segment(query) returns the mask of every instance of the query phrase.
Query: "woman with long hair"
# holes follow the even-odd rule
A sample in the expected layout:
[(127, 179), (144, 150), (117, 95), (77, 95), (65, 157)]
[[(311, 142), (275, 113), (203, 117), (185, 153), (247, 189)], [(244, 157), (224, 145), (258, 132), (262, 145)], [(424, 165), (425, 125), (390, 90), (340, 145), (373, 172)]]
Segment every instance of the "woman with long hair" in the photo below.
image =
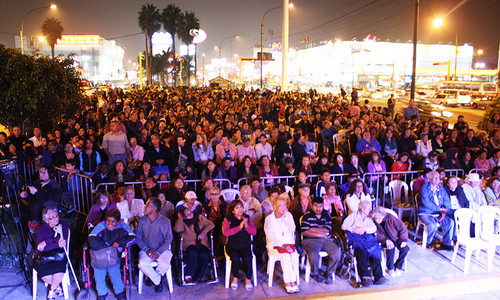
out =
[(116, 161), (115, 161), (109, 175), (109, 182), (129, 182), (133, 181), (133, 177), (129, 172), (127, 167), (124, 161), (122, 160), (118, 160)]
[(362, 180), (356, 179), (351, 183), (347, 192), (345, 201), (347, 206), (349, 215), (353, 213), (358, 211), (358, 206), (361, 201), (371, 201), (371, 198), (366, 186)]
[(95, 204), (91, 208), (89, 212), (88, 220), (87, 221), (88, 225), (92, 227), (105, 220), (105, 216), (107, 211), (111, 209), (117, 209), (116, 205), (111, 203), (109, 193), (105, 191), (98, 191), (95, 196)]
[(89, 138), (84, 140), (85, 149), (79, 153), (79, 160), (80, 170), (84, 175), (92, 176), (96, 171), (101, 161), (100, 153), (94, 149), (94, 145), (91, 139)]
[(208, 161), (214, 158), (214, 152), (211, 146), (208, 142), (206, 135), (202, 132), (198, 132), (196, 135), (196, 139), (192, 146), (192, 150), (194, 155), (194, 159), (196, 167), (200, 175), (205, 166), (206, 166)]

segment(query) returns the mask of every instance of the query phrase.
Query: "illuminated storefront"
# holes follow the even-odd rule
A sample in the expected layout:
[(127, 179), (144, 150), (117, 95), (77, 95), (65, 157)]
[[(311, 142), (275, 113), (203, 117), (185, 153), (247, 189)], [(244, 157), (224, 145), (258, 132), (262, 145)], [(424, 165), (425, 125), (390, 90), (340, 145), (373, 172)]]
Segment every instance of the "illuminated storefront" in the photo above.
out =
[[(408, 83), (411, 75), (413, 43), (401, 43), (379, 42), (374, 38), (367, 37), (364, 41), (329, 41), (320, 46), (298, 50), (291, 47), (289, 54), (289, 80), (296, 85), (307, 85), (340, 86), (338, 85), (364, 87), (382, 85), (392, 85), (401, 87)], [(417, 51), (417, 81), (423, 82), (444, 79), (448, 73), (448, 61), (450, 62), (451, 76), (454, 72), (455, 54), (455, 45), (427, 44), (418, 44)], [(467, 80), (471, 78), (474, 47), (467, 45), (458, 45), (457, 60), (457, 78)], [(274, 60), (263, 64), (263, 68), (265, 77), (268, 82), (274, 81), (281, 76), (281, 50), (279, 45), (274, 47), (272, 55)]]
[[(119, 81), (124, 79), (125, 73), (123, 70), (123, 63), (124, 51), (121, 47), (117, 46), (115, 41), (110, 41), (105, 39), (98, 35), (64, 35), (58, 41), (55, 47), (55, 54), (56, 56), (61, 54), (65, 56), (72, 54), (78, 66), (81, 68), (83, 77), (95, 83), (100, 83), (112, 81)], [(47, 42), (42, 42), (41, 47), (43, 55), (51, 55), (51, 49)]]

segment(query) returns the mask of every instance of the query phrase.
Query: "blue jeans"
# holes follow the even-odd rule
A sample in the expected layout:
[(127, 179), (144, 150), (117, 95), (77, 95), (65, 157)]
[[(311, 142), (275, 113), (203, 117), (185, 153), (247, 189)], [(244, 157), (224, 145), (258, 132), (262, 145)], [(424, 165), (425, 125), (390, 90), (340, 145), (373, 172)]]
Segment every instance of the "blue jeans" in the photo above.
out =
[(106, 283), (106, 274), (109, 274), (113, 287), (116, 296), (124, 291), (124, 284), (122, 280), (120, 269), (120, 263), (119, 263), (106, 269), (100, 269), (94, 268), (94, 275), (96, 283), (96, 289), (99, 296), (103, 296), (108, 293), (108, 289)]
[(429, 214), (420, 214), (419, 217), (423, 223), (425, 223), (428, 227), (428, 234), (427, 247), (431, 244), (433, 240), (438, 227), (437, 224), (439, 223), (442, 228), (444, 233), (442, 243), (443, 245), (450, 246), (453, 235), (454, 229), (454, 220), (446, 216), (442, 220), (438, 222), (436, 217), (432, 216)]

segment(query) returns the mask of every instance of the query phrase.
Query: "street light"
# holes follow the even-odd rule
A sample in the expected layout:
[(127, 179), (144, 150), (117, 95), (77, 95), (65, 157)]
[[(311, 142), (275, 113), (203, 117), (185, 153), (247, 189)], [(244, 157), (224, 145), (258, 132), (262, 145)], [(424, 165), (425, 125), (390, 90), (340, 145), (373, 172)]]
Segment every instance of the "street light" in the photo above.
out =
[[(457, 67), (458, 49), (458, 34), (457, 30), (453, 27), (452, 26), (448, 26), (448, 28), (452, 29), (455, 33), (455, 64), (454, 75), (456, 81), (457, 79)], [(443, 20), (440, 18), (436, 18), (433, 22), (434, 26), (438, 28), (442, 26), (443, 24)]]
[(220, 43), (218, 48), (219, 52), (219, 57), (218, 55), (219, 61), (219, 78), (221, 75), (221, 61), (220, 63), (221, 57), (221, 53), (222, 43), (226, 40), (236, 38), (239, 36), (237, 35), (233, 35), (235, 36), (230, 36), (222, 39)]
[(477, 52), (478, 55), (482, 55), (484, 53), (482, 49), (478, 49)]
[[(263, 84), (263, 40), (264, 32), (263, 34), (264, 28), (264, 19), (267, 14), (271, 11), (282, 8), (282, 6), (278, 6), (280, 7), (275, 7), (267, 10), (264, 14), (262, 18), (261, 25), (261, 30), (260, 49), (260, 87), (262, 90)], [(287, 6), (290, 8), (293, 8), (293, 3), (291, 3)]]
[(421, 0), (415, 0), (415, 7), (414, 20), (413, 41), (413, 53), (412, 70), (411, 89), (410, 96), (410, 100), (415, 98), (416, 76), (416, 66), (417, 52), (418, 32), (419, 10), (419, 1)]
[(20, 34), (20, 39), (21, 53), (24, 54), (23, 36), (24, 22), (27, 16), (31, 13), (38, 10), (45, 9), (56, 9), (58, 5), (54, 4), (49, 5), (51, 6), (44, 6), (33, 9), (29, 11), (23, 16), (22, 21), (21, 29)]

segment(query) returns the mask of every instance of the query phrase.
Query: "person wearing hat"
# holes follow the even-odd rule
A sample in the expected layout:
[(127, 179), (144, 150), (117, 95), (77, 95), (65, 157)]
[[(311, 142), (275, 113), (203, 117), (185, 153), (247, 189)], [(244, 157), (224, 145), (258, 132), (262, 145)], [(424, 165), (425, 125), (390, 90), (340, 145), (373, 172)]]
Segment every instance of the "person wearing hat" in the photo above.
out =
[(438, 159), (438, 155), (436, 151), (431, 151), (430, 153), (429, 151), (428, 157), (423, 160), (422, 165), (422, 169), (428, 168), (433, 171), (437, 170), (440, 166)]
[(257, 160), (257, 156), (254, 147), (252, 147), (250, 143), (250, 139), (248, 136), (244, 136), (242, 140), (243, 144), (238, 147), (237, 150), (237, 160), (240, 164), (241, 163), (244, 157), (247, 156), (250, 158), (253, 164), (256, 164)]
[(479, 207), (488, 205), (484, 194), (482, 190), (482, 179), (478, 173), (470, 173), (466, 181), (462, 186), (464, 192), (466, 197), (469, 202), (469, 208), (478, 211)]
[(186, 200), (179, 201), (176, 206), (176, 211), (179, 212), (184, 208), (187, 208), (191, 210), (193, 214), (198, 214), (202, 212), (203, 210), (201, 203), (197, 200), (197, 196), (195, 192), (193, 191), (190, 191), (186, 192), (185, 197)]

